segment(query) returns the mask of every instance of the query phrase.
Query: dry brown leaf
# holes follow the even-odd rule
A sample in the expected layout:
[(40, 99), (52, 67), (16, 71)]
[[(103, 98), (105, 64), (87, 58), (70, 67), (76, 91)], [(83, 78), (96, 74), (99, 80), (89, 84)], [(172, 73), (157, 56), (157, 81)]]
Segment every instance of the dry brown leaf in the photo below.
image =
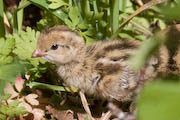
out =
[(23, 117), (23, 115), (20, 115), (19, 118), (19, 120), (25, 120)]
[(4, 89), (4, 93), (9, 94), (11, 94), (11, 98), (10, 96), (11, 99), (16, 97), (20, 94), (16, 92), (13, 87), (11, 83), (7, 82), (5, 88)]
[(31, 113), (33, 109), (32, 108), (29, 104), (24, 101), (20, 101), (22, 102), (18, 105), (23, 107), (28, 111), (26, 112), (30, 112)]
[(44, 110), (36, 108), (34, 109), (33, 109), (32, 113), (34, 116), (34, 120), (39, 120), (43, 119), (43, 118), (45, 114)]
[(46, 106), (46, 110), (51, 114), (58, 120), (76, 120), (74, 119), (74, 115), (73, 111), (69, 110), (60, 110), (56, 109), (49, 105), (50, 106)]
[(26, 96), (25, 97), (25, 98), (28, 102), (29, 103), (32, 105), (39, 105), (39, 101), (35, 99), (39, 96), (36, 94), (30, 94)]
[(22, 92), (21, 91), (24, 87), (24, 79), (23, 79), (20, 77), (16, 77), (15, 84), (15, 86), (18, 92)]
[(25, 77), (28, 81), (30, 77), (30, 75), (25, 75)]

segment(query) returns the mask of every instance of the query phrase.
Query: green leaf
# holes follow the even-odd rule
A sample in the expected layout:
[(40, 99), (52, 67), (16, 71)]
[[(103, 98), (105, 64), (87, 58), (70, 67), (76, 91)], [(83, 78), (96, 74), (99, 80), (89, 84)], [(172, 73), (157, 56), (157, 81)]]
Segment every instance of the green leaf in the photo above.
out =
[(55, 9), (59, 8), (63, 6), (67, 6), (69, 5), (62, 0), (49, 0), (47, 1), (52, 2), (47, 6), (51, 9)]
[(24, 68), (25, 66), (17, 62), (14, 63), (3, 65), (0, 66), (0, 81), (4, 81), (3, 80), (7, 82), (8, 81), (14, 82), (16, 78), (16, 77), (21, 76), (21, 74), (24, 70)]
[(0, 120), (6, 120), (6, 116), (2, 114), (0, 114)]
[(8, 100), (11, 96), (11, 94), (7, 94), (3, 95), (0, 95), (0, 101)]
[(15, 100), (13, 102), (7, 105), (1, 105), (0, 108), (0, 113), (2, 113), (10, 117), (11, 117), (19, 116), (21, 113), (22, 115), (26, 113), (26, 111), (24, 107), (19, 107), (17, 106), (21, 103), (19, 102), (21, 101)]
[(74, 27), (75, 26), (79, 23), (80, 17), (79, 19), (80, 14), (79, 16), (79, 11), (77, 7), (72, 7), (71, 9), (70, 7), (69, 16), (72, 21)]
[[(163, 82), (155, 82), (146, 86), (143, 90), (138, 101), (138, 110), (137, 112), (138, 120), (179, 120), (180, 110), (180, 88), (180, 84), (178, 83), (173, 83), (167, 82), (161, 81)], [(171, 80), (170, 78), (169, 82)]]
[(0, 95), (3, 95), (4, 93), (4, 88), (6, 84), (6, 81), (4, 80), (0, 80)]
[(83, 37), (85, 38), (86, 42), (87, 45), (92, 43), (96, 40), (92, 38), (85, 35)]
[(84, 21), (80, 23), (77, 27), (80, 29), (88, 29), (88, 23), (87, 23)]
[(11, 63), (13, 59), (13, 57), (9, 55), (12, 51), (13, 47), (14, 49), (15, 41), (12, 39), (6, 39), (6, 40), (3, 38), (1, 38), (0, 41), (0, 65), (7, 64), (7, 63)]
[(180, 2), (179, 1), (173, 6), (169, 6), (169, 4), (168, 4), (164, 7), (161, 9), (161, 13), (165, 15), (166, 19), (173, 19), (171, 18), (175, 19), (179, 19), (180, 17), (179, 8), (180, 10)]
[(122, 39), (123, 38), (133, 39), (133, 37), (127, 33), (119, 33), (119, 35)]
[(147, 39), (147, 37), (143, 35), (137, 35), (136, 34), (135, 39), (143, 41)]
[(0, 27), (1, 25), (0, 30), (0, 37), (4, 37), (5, 35), (5, 30), (4, 17), (4, 7), (3, 0), (0, 0)]
[(64, 21), (64, 19), (68, 17), (66, 13), (63, 11), (59, 9), (57, 10), (52, 10), (48, 8), (48, 4), (49, 5), (46, 0), (30, 0), (28, 1), (33, 2), (31, 3), (38, 7), (46, 11), (47, 11), (53, 15), (54, 15), (59, 19), (63, 21)]
[(73, 29), (74, 29), (74, 26), (72, 22), (67, 18), (66, 17), (65, 21), (64, 21), (67, 26)]
[(20, 101), (16, 100), (14, 100), (10, 105), (9, 103), (9, 107), (15, 107), (19, 105), (20, 103)]
[(110, 3), (110, 18), (111, 30), (112, 34), (114, 34), (118, 28), (119, 24), (119, 0), (111, 0), (109, 1)]
[(32, 65), (36, 66), (40, 64), (38, 63), (45, 63), (45, 61), (39, 58), (31, 58), (32, 54), (33, 51), (35, 50), (37, 41), (38, 38), (40, 33), (38, 31), (36, 32), (37, 31), (30, 29), (32, 28), (27, 27), (26, 32), (24, 31), (20, 31), (16, 34), (13, 34), (13, 38), (14, 38), (16, 43), (15, 45), (15, 49), (13, 51), (21, 60), (25, 60), (29, 61)]
[(166, 21), (161, 20), (163, 19), (158, 18), (154, 18), (154, 22), (158, 21), (158, 26), (159, 26), (161, 30), (165, 29), (167, 26), (165, 22)]
[(66, 22), (64, 23), (70, 27), (70, 28), (74, 30), (79, 23), (80, 19), (79, 16), (80, 18), (79, 12), (77, 7), (71, 7), (68, 15), (69, 15), (70, 21), (67, 17), (64, 22)]
[(0, 41), (0, 54), (3, 55), (9, 55), (12, 50), (12, 49), (14, 46), (15, 41), (11, 39), (6, 39), (6, 40), (3, 38), (1, 38)]
[(119, 7), (120, 11), (124, 12), (126, 8), (126, 6), (127, 0), (120, 0), (119, 3)]

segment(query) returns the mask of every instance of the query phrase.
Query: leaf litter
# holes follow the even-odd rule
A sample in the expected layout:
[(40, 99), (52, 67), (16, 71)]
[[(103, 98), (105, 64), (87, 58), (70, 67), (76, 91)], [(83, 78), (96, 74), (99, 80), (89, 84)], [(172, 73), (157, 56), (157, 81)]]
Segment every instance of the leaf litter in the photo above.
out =
[(11, 94), (11, 96), (7, 101), (8, 104), (12, 104), (15, 100), (19, 102), (16, 107), (20, 107), (25, 109), (26, 113), (21, 114), (17, 116), (20, 120), (27, 120), (25, 119), (32, 120), (45, 120), (49, 119), (55, 120), (53, 119), (60, 120), (92, 120), (90, 119), (99, 120), (116, 120), (114, 116), (114, 119), (110, 119), (112, 115), (111, 111), (107, 111), (109, 110), (103, 105), (104, 100), (99, 100), (94, 98), (88, 97), (87, 102), (88, 104), (85, 105), (85, 107), (89, 107), (92, 114), (93, 118), (90, 118), (88, 113), (86, 112), (85, 111), (82, 102), (86, 100), (86, 96), (82, 99), (77, 93), (77, 92), (74, 93), (63, 91), (59, 93), (51, 90), (34, 88), (31, 89), (31, 92), (24, 92), (24, 91), (27, 87), (25, 85), (30, 77), (29, 75), (25, 75), (25, 80), (21, 77), (17, 77), (15, 81), (14, 85), (9, 82), (7, 83), (5, 88), (4, 91), (6, 94)]

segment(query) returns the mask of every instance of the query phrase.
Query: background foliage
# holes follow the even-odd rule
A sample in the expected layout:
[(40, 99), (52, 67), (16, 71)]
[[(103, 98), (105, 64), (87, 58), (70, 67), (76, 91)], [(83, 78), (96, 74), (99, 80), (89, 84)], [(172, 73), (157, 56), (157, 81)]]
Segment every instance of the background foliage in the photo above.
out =
[[(155, 32), (163, 29), (170, 25), (174, 25), (174, 23), (179, 23), (179, 13), (180, 5), (178, 0), (171, 1), (163, 0), (142, 1), (146, 3), (141, 6), (137, 1), (133, 0), (38, 0), (21, 0), (17, 8), (12, 13), (6, 9), (3, 3), (3, 0), (0, 0), (0, 66), (0, 88), (1, 98), (4, 98), (3, 91), (6, 81), (15, 82), (16, 77), (20, 76), (24, 78), (25, 75), (30, 75), (30, 82), (39, 79), (43, 73), (49, 72), (50, 64), (41, 59), (32, 59), (31, 55), (35, 47), (40, 31), (48, 26), (53, 26), (59, 24), (64, 24), (74, 30), (78, 31), (80, 35), (84, 38), (87, 44), (100, 40), (109, 40), (116, 37), (128, 39), (135, 39), (145, 41), (136, 56), (132, 60), (133, 65), (137, 70), (141, 67), (152, 53), (153, 49), (160, 47), (162, 39), (157, 39), (153, 36)], [(140, 120), (149, 119), (158, 120), (172, 118), (176, 119), (180, 111), (180, 108), (174, 109), (176, 103), (179, 106), (179, 83), (175, 85), (162, 82), (149, 85), (143, 92), (138, 102), (138, 117)], [(42, 18), (32, 28), (28, 27), (23, 31), (23, 25), (24, 9), (31, 5), (33, 5), (41, 9), (42, 13)], [(15, 107), (20, 102), (16, 102), (8, 105), (0, 105), (0, 116), (3, 109), (11, 109), (11, 107)], [(9, 24), (10, 34), (6, 34), (7, 30), (4, 23), (4, 16), (6, 16)], [(156, 104), (160, 105), (155, 111), (152, 106)], [(19, 111), (17, 115), (24, 113), (23, 111)], [(12, 114), (6, 113), (2, 113), (11, 116)], [(173, 110), (176, 112), (168, 112)], [(157, 5), (157, 4), (162, 3), (164, 4)], [(170, 98), (166, 96), (171, 95)], [(174, 105), (171, 105), (172, 101)], [(151, 39), (151, 41), (147, 40)], [(9, 112), (13, 113), (13, 111)]]

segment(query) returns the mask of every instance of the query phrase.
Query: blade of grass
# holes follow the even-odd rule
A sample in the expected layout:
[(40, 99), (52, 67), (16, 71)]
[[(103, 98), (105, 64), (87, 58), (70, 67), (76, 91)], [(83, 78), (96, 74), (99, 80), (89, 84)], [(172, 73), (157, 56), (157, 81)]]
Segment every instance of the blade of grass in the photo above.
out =
[(4, 37), (5, 36), (5, 32), (4, 19), (4, 15), (3, 10), (4, 12), (4, 5), (3, 7), (4, 3), (3, 5), (3, 0), (0, 0), (0, 37)]
[(13, 17), (13, 32), (16, 32), (21, 29), (22, 25), (23, 17), (23, 9), (31, 4), (29, 1), (24, 0), (22, 1), (21, 2), (18, 7), (14, 12)]
[(13, 26), (13, 21), (12, 17), (13, 17), (12, 13), (9, 11), (8, 10), (5, 5), (4, 8), (4, 12), (9, 22), (10, 26)]
[(111, 0), (109, 1), (110, 3), (110, 21), (112, 34), (114, 34), (117, 29), (118, 29), (119, 21), (119, 0)]
[(43, 89), (49, 89), (59, 91), (66, 91), (71, 92), (72, 89), (73, 92), (78, 92), (78, 88), (72, 87), (71, 87), (71, 91), (69, 88), (68, 87), (53, 85), (46, 84), (44, 83), (35, 82), (31, 82), (26, 85), (30, 87), (30, 88), (35, 87)]
[(125, 11), (127, 0), (120, 0), (119, 3), (119, 10), (123, 12)]
[(17, 19), (18, 25), (18, 30), (21, 30), (23, 21), (23, 16), (24, 8), (30, 5), (30, 2), (29, 1), (25, 2), (24, 1), (26, 0), (22, 1), (21, 0), (19, 7), (25, 6), (17, 12), (17, 17), (18, 21)]

